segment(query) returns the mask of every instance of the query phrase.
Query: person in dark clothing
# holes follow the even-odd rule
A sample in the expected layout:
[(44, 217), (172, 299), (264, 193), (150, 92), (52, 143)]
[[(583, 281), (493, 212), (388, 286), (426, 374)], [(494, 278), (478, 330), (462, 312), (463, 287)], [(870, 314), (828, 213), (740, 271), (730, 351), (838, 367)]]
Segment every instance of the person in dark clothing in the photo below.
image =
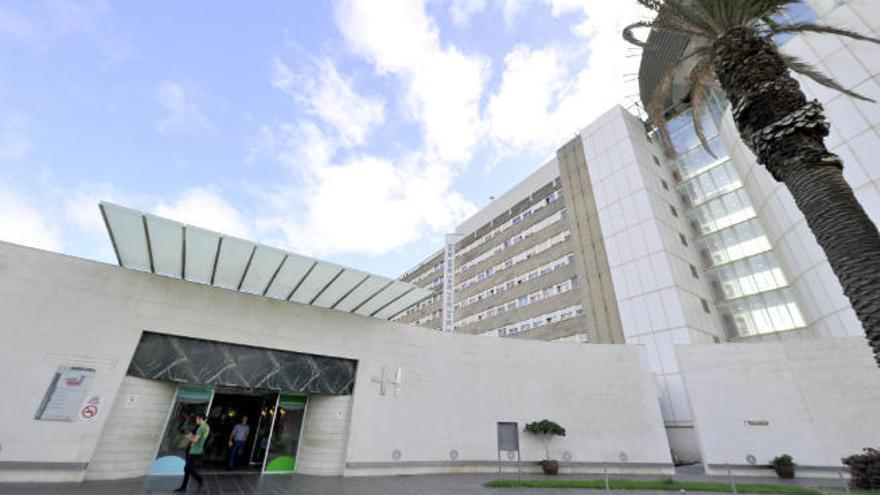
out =
[(184, 469), (184, 477), (181, 486), (173, 491), (178, 492), (182, 492), (186, 491), (189, 479), (192, 476), (198, 484), (200, 490), (203, 482), (203, 478), (196, 470), (204, 453), (204, 445), (210, 433), (210, 428), (207, 422), (207, 417), (203, 414), (196, 415), (196, 423), (198, 426), (195, 433), (188, 433), (187, 437), (190, 443), (186, 458), (186, 463)]
[(248, 415), (243, 415), (240, 423), (235, 425), (230, 435), (228, 444), (231, 449), (227, 468), (231, 470), (236, 469), (238, 458), (244, 453), (244, 449), (250, 430), (248, 423)]

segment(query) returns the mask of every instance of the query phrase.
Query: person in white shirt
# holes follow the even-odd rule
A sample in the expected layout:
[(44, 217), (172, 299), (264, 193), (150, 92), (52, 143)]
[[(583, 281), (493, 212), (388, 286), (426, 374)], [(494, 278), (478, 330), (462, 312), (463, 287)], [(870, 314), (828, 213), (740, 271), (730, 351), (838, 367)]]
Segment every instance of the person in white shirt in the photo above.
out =
[(231, 449), (229, 458), (228, 469), (232, 470), (236, 468), (238, 459), (243, 453), (246, 442), (250, 432), (250, 428), (248, 424), (248, 418), (245, 414), (241, 419), (240, 423), (235, 425), (230, 435), (228, 444)]

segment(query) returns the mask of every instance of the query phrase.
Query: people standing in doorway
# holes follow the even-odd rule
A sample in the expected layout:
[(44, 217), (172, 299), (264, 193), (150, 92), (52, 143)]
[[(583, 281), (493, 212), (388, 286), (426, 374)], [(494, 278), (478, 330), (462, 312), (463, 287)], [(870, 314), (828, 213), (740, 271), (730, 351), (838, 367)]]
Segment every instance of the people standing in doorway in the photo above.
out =
[(198, 466), (204, 453), (204, 445), (210, 433), (210, 428), (208, 424), (206, 415), (199, 413), (196, 417), (197, 428), (195, 433), (187, 433), (187, 437), (190, 443), (186, 457), (186, 461), (184, 469), (184, 477), (181, 486), (173, 491), (178, 492), (182, 492), (186, 491), (189, 479), (192, 476), (198, 484), (198, 488), (201, 489), (203, 482), (203, 478), (197, 471)]
[(243, 453), (250, 430), (248, 423), (248, 415), (243, 415), (240, 423), (235, 425), (230, 435), (228, 444), (231, 449), (228, 465), (228, 469), (232, 470), (236, 468), (238, 459)]

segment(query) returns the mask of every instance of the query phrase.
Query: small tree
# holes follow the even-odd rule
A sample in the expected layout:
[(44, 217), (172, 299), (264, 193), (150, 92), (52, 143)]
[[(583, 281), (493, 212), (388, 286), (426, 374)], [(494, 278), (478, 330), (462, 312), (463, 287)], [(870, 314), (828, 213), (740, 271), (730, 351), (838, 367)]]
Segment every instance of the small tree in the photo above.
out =
[(848, 465), (851, 476), (850, 485), (854, 487), (865, 489), (876, 489), (880, 488), (880, 450), (869, 448), (865, 448), (861, 454), (852, 455), (842, 459), (843, 464)]
[(549, 444), (553, 436), (566, 436), (566, 429), (554, 422), (544, 418), (543, 420), (529, 423), (525, 426), (525, 431), (540, 436), (545, 446), (546, 458), (550, 461)]

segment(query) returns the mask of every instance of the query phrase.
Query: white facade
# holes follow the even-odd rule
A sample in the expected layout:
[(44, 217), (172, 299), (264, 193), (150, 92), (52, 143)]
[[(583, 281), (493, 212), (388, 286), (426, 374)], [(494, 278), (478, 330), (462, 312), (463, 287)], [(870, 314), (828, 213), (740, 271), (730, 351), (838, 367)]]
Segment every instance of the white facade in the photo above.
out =
[[(725, 474), (727, 465), (744, 474), (757, 474), (751, 464), (767, 465), (772, 458), (784, 453), (792, 455), (803, 477), (819, 474), (815, 467), (839, 465), (840, 459), (875, 444), (880, 428), (876, 415), (880, 397), (880, 374), (869, 350), (858, 337), (819, 341), (683, 346), (676, 349), (689, 392), (704, 463), (710, 473)], [(719, 384), (723, 384), (723, 393), (719, 393)]]
[(721, 337), (720, 325), (712, 307), (706, 312), (702, 303), (712, 301), (711, 294), (702, 279), (692, 277), (690, 266), (700, 266), (692, 245), (684, 246), (679, 235), (689, 232), (682, 209), (672, 188), (663, 188), (663, 181), (673, 185), (670, 168), (661, 165), (662, 149), (649, 140), (643, 123), (617, 105), (582, 131), (588, 171), (593, 185), (603, 238), (605, 242), (626, 343), (645, 347), (650, 367), (656, 374), (661, 407), (670, 435), (675, 456), (684, 461), (699, 455), (690, 431), (677, 429), (692, 427), (693, 420), (674, 350), (674, 346), (717, 342)]
[[(490, 339), (440, 332), (158, 276), (0, 242), (0, 312), (3, 316), (4, 345), (0, 351), (0, 376), (9, 398), (0, 414), (0, 481), (55, 481), (142, 475), (157, 447), (157, 425), (170, 404), (172, 384), (126, 378), (127, 368), (143, 331), (358, 360), (355, 387), (350, 398), (311, 397), (301, 441), (299, 473), (348, 475), (444, 472), (491, 472), (496, 469), (496, 421), (528, 422), (550, 417), (568, 429), (568, 435), (552, 442), (552, 451), (565, 470), (600, 471), (606, 462), (616, 470), (663, 473), (672, 467), (651, 373), (642, 367), (641, 349), (621, 346), (571, 346), (543, 342)], [(93, 421), (62, 422), (34, 420), (34, 415), (58, 365), (88, 366), (97, 370), (90, 394), (101, 396), (102, 413)], [(545, 454), (540, 441), (522, 433), (522, 455), (530, 471)], [(119, 396), (138, 395), (137, 405), (145, 412), (135, 421)], [(401, 377), (400, 382), (381, 385), (384, 368)], [(124, 447), (115, 435), (123, 424), (132, 425)]]

